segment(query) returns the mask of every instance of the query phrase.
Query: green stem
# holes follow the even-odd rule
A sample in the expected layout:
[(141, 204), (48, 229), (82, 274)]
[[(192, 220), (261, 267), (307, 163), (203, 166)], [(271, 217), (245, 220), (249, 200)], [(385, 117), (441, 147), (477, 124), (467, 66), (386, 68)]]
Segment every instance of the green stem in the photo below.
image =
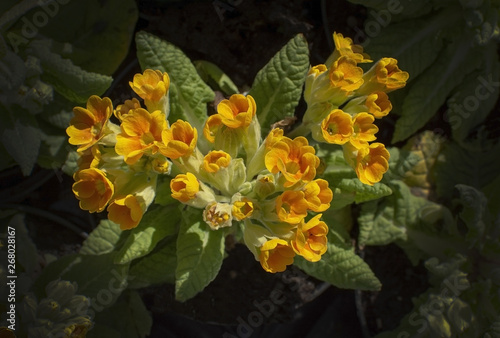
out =
[(44, 210), (28, 206), (17, 204), (1, 204), (0, 209), (12, 209), (16, 210), (37, 216), (39, 216), (49, 220), (53, 221), (62, 225), (74, 232), (84, 239), (88, 238), (88, 234), (72, 223), (63, 218)]
[(311, 132), (310, 128), (308, 124), (301, 123), (298, 127), (294, 129), (289, 133), (287, 135), (288, 137), (293, 138), (297, 137), (298, 136), (306, 136)]

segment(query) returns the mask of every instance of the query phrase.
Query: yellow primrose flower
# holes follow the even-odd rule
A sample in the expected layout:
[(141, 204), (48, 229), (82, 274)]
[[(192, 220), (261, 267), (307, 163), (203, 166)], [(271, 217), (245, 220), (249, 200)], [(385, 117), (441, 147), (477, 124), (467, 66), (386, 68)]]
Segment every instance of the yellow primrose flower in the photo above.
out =
[(90, 168), (81, 170), (75, 173), (74, 176), (75, 183), (73, 184), (72, 189), (76, 197), (79, 201), (80, 209), (87, 210), (92, 213), (95, 212), (99, 212), (103, 211), (107, 204), (111, 199), (114, 193), (114, 185), (107, 177), (106, 173), (99, 169), (95, 168)]
[(217, 132), (222, 124), (222, 119), (220, 115), (219, 114), (215, 114), (210, 116), (209, 117), (205, 123), (203, 130), (203, 134), (206, 139), (211, 143), (215, 143), (215, 136)]
[(160, 174), (162, 174), (169, 173), (170, 169), (170, 163), (167, 158), (161, 155), (157, 156), (156, 155), (151, 164), (152, 164), (152, 169), (156, 172)]
[(305, 195), (303, 191), (286, 190), (281, 195), (276, 198), (276, 212), (280, 220), (292, 224), (297, 224), (307, 216), (308, 202), (304, 199)]
[(270, 148), (284, 137), (284, 133), (283, 129), (277, 128), (275, 128), (271, 130), (265, 140), (265, 145), (266, 149), (270, 149)]
[(334, 32), (333, 37), (335, 48), (337, 53), (334, 53), (335, 56), (346, 56), (354, 60), (358, 63), (365, 63), (372, 62), (369, 55), (363, 52), (363, 47), (360, 45), (353, 44), (352, 39), (348, 37), (344, 37), (342, 34)]
[(166, 127), (165, 114), (157, 110), (151, 114), (146, 110), (142, 108), (138, 108), (125, 115), (121, 124), (121, 133), (116, 136), (117, 141), (115, 148), (117, 154), (124, 156), (124, 161), (130, 165), (136, 163), (144, 154), (153, 155), (158, 152), (158, 145), (162, 140), (162, 132)]
[(233, 203), (232, 212), (233, 217), (237, 220), (240, 221), (247, 218), (251, 216), (254, 210), (253, 202), (246, 198), (242, 198), (240, 201), (236, 201)]
[(80, 156), (77, 161), (78, 169), (79, 170), (81, 170), (91, 168), (96, 168), (98, 167), (101, 160), (101, 152), (98, 144), (95, 144), (95, 145), (88, 149), (80, 153)]
[(245, 128), (249, 126), (256, 113), (256, 103), (252, 96), (248, 95), (246, 96), (239, 94), (233, 94), (229, 99), (225, 99), (220, 102), (217, 107), (217, 112), (221, 119), (222, 124), (230, 128)]
[(123, 197), (115, 199), (107, 208), (108, 214), (108, 219), (120, 225), (120, 230), (128, 230), (136, 227), (139, 223), (142, 218), (144, 211), (141, 205), (136, 196), (130, 194)]
[(384, 173), (388, 170), (389, 166), (388, 162), (390, 155), (384, 145), (380, 143), (373, 143), (368, 146), (359, 149), (356, 158), (355, 172), (362, 183), (370, 185), (379, 182), (382, 178)]
[(260, 253), (259, 258), (261, 265), (265, 271), (272, 273), (281, 272), (285, 271), (287, 266), (292, 264), (294, 260), (295, 252), (285, 240), (277, 238), (273, 238), (265, 242), (260, 248)]
[(383, 92), (378, 91), (371, 94), (366, 98), (365, 105), (367, 107), (368, 113), (372, 114), (376, 118), (381, 118), (387, 115), (392, 109), (392, 105), (388, 98), (387, 94)]
[(69, 137), (69, 143), (73, 145), (79, 145), (77, 152), (82, 152), (91, 147), (104, 137), (106, 134), (108, 121), (113, 111), (112, 101), (106, 97), (102, 99), (94, 94), (87, 100), (86, 108), (76, 107), (73, 109), (74, 115), (70, 122), (70, 126), (66, 130), (66, 132)]
[(296, 253), (302, 256), (307, 260), (312, 262), (316, 262), (320, 260), (322, 255), (327, 251), (327, 238), (328, 228), (325, 222), (319, 220), (323, 214), (318, 214), (306, 223), (303, 220), (298, 226), (295, 239), (291, 241), (291, 246)]
[(300, 136), (292, 140), (286, 137), (274, 144), (265, 156), (265, 166), (273, 174), (280, 172), (286, 180), (283, 187), (290, 187), (301, 180), (305, 182), (311, 181), (316, 176), (316, 169), (319, 165), (320, 161), (316, 155), (313, 147), (309, 146), (306, 138)]
[(231, 159), (230, 155), (223, 151), (219, 151), (215, 150), (208, 153), (204, 158), (202, 166), (205, 171), (210, 173), (214, 173), (218, 172), (222, 167), (226, 168), (229, 166)]
[(143, 74), (135, 74), (133, 78), (133, 82), (129, 82), (130, 86), (136, 94), (140, 96), (142, 99), (147, 100), (154, 102), (158, 102), (165, 96), (169, 89), (170, 84), (170, 80), (168, 75), (166, 72), (162, 73), (161, 71), (157, 70), (146, 69)]
[(397, 65), (397, 60), (393, 58), (382, 58), (363, 76), (364, 84), (357, 92), (360, 95), (367, 95), (376, 91), (382, 91), (387, 93), (404, 87), (409, 77), (408, 73), (399, 69)]
[(346, 56), (342, 56), (332, 64), (329, 72), (330, 82), (333, 87), (338, 88), (343, 91), (349, 93), (361, 87), (363, 83), (363, 70), (359, 67), (357, 67), (356, 61)]
[(122, 121), (125, 115), (127, 115), (132, 109), (132, 111), (138, 108), (142, 108), (141, 107), (140, 101), (135, 98), (131, 98), (133, 99), (127, 100), (122, 104), (117, 106), (113, 113), (118, 120)]
[(321, 123), (321, 135), (318, 135), (318, 133), (314, 133), (315, 138), (319, 141), (325, 141), (332, 144), (344, 144), (348, 142), (353, 132), (353, 124), (351, 116), (339, 109), (334, 109)]
[(304, 193), (304, 197), (308, 205), (309, 209), (315, 212), (322, 212), (328, 209), (333, 198), (333, 192), (329, 187), (329, 183), (323, 179), (317, 179), (307, 183), (303, 189)]
[(356, 115), (353, 120), (353, 133), (349, 141), (357, 148), (365, 146), (370, 142), (375, 140), (376, 138), (375, 134), (378, 132), (378, 127), (373, 124), (374, 120), (374, 116), (367, 113), (363, 112)]
[(172, 197), (184, 203), (195, 198), (200, 189), (200, 185), (196, 177), (192, 173), (188, 172), (187, 174), (179, 174), (174, 178), (170, 182), (171, 193)]
[(172, 124), (170, 128), (165, 128), (162, 133), (162, 137), (163, 143), (159, 145), (160, 147), (160, 152), (164, 155), (172, 159), (179, 159), (177, 158), (188, 156), (192, 154), (196, 146), (198, 137), (197, 130), (191, 126), (188, 122), (179, 119)]
[(228, 227), (232, 225), (232, 212), (231, 214), (232, 209), (231, 205), (227, 203), (220, 203), (214, 202), (207, 205), (203, 213), (203, 220), (209, 225), (212, 230), (217, 230), (223, 227)]

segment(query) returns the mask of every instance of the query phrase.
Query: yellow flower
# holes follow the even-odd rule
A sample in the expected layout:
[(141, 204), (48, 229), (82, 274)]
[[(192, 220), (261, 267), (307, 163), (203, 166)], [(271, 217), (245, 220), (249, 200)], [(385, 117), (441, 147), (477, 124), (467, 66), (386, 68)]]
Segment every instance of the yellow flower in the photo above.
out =
[(277, 128), (275, 128), (271, 130), (265, 140), (265, 145), (266, 149), (270, 149), (270, 148), (284, 137), (283, 135), (284, 133), (283, 129)]
[(96, 168), (98, 167), (101, 160), (101, 152), (99, 148), (98, 144), (96, 144), (89, 149), (87, 149), (79, 154), (81, 155), (80, 156), (77, 161), (79, 171), (80, 170), (91, 168)]
[(200, 189), (200, 185), (196, 177), (192, 173), (188, 172), (187, 174), (178, 174), (175, 178), (171, 180), (170, 184), (171, 192), (172, 197), (184, 203), (195, 198)]
[(374, 120), (374, 116), (364, 112), (363, 112), (356, 115), (353, 120), (353, 133), (349, 141), (357, 148), (365, 146), (370, 142), (376, 139), (375, 133), (379, 132), (378, 131), (378, 127), (373, 124)]
[(399, 69), (397, 65), (397, 60), (393, 58), (382, 58), (363, 76), (364, 80), (364, 85), (356, 92), (360, 95), (367, 95), (376, 91), (382, 91), (387, 93), (404, 87), (409, 77), (408, 73)]
[(384, 145), (380, 143), (373, 143), (366, 147), (361, 147), (358, 151), (356, 159), (355, 172), (362, 183), (370, 185), (379, 182), (382, 178), (384, 173), (388, 170), (389, 166), (388, 162), (390, 155)]
[(69, 137), (69, 143), (73, 145), (78, 145), (78, 152), (82, 152), (91, 147), (104, 137), (106, 135), (107, 123), (113, 111), (112, 101), (106, 97), (102, 99), (100, 97), (93, 95), (87, 100), (86, 109), (81, 107), (76, 107), (73, 109), (74, 115), (70, 122), (70, 126), (66, 129), (66, 132)]
[(358, 63), (365, 63), (372, 62), (369, 55), (363, 52), (363, 47), (359, 45), (353, 44), (352, 39), (348, 37), (344, 37), (342, 34), (334, 32), (333, 35), (333, 39), (335, 44), (335, 48), (341, 56), (346, 56), (354, 60)]
[(368, 113), (372, 114), (376, 118), (381, 118), (387, 115), (392, 109), (392, 105), (388, 98), (387, 94), (383, 92), (378, 91), (371, 94), (366, 98), (365, 105), (367, 107)]
[(307, 216), (308, 203), (305, 199), (305, 194), (301, 191), (287, 190), (277, 197), (276, 202), (276, 212), (280, 220), (292, 224), (297, 224)]
[(114, 185), (107, 177), (106, 173), (99, 169), (95, 168), (91, 168), (87, 169), (84, 169), (75, 173), (74, 178), (75, 182), (72, 187), (72, 189), (76, 197), (79, 201), (80, 209), (87, 210), (92, 213), (95, 212), (99, 212), (103, 211), (107, 204), (111, 199), (114, 193)]
[(130, 194), (123, 197), (115, 199), (107, 208), (108, 214), (108, 219), (120, 225), (120, 230), (128, 230), (136, 227), (139, 223), (142, 218), (144, 211), (141, 205), (136, 196)]
[(272, 239), (267, 241), (260, 247), (260, 253), (259, 258), (261, 265), (265, 271), (272, 273), (281, 272), (285, 271), (287, 266), (292, 264), (295, 256), (295, 252), (285, 240), (277, 238)]
[(218, 115), (220, 116), (222, 124), (230, 128), (245, 128), (249, 126), (256, 113), (256, 103), (252, 96), (248, 95), (246, 96), (239, 94), (234, 94), (228, 99), (222, 100), (217, 107)]
[(333, 197), (333, 192), (329, 187), (329, 183), (323, 179), (317, 179), (306, 184), (303, 190), (304, 192), (304, 197), (308, 205), (309, 209), (315, 212), (322, 212), (326, 210), (330, 207), (330, 203)]
[(179, 159), (177, 158), (188, 156), (192, 154), (196, 146), (198, 137), (197, 130), (191, 126), (188, 122), (182, 120), (178, 120), (172, 124), (170, 128), (164, 128), (162, 135), (163, 144), (160, 144), (160, 152), (164, 155), (172, 159)]
[(121, 133), (117, 135), (117, 140), (115, 148), (117, 154), (124, 156), (124, 161), (130, 165), (136, 163), (144, 154), (153, 155), (158, 152), (158, 145), (162, 140), (162, 132), (166, 127), (165, 114), (157, 110), (151, 114), (146, 110), (142, 108), (138, 108), (125, 115), (121, 124)]
[(305, 182), (311, 181), (316, 176), (316, 169), (319, 165), (320, 161), (316, 155), (313, 147), (309, 146), (306, 138), (300, 136), (292, 140), (286, 137), (274, 144), (265, 156), (265, 166), (273, 174), (280, 172), (286, 180), (283, 187), (290, 187), (301, 180)]
[(338, 88), (343, 91), (348, 93), (360, 88), (363, 83), (363, 70), (359, 67), (357, 67), (356, 61), (346, 56), (342, 56), (337, 60), (333, 63), (329, 73), (330, 80), (331, 86)]
[(202, 167), (205, 171), (211, 173), (215, 173), (219, 171), (222, 167), (226, 168), (229, 166), (231, 159), (230, 155), (223, 151), (210, 151), (204, 158)]
[(327, 238), (328, 228), (325, 222), (319, 220), (323, 214), (318, 214), (306, 223), (302, 221), (297, 228), (295, 239), (291, 241), (291, 246), (296, 253), (302, 256), (307, 260), (312, 262), (316, 262), (320, 260), (322, 255), (327, 251)]
[(171, 164), (164, 156), (160, 155), (154, 158), (152, 162), (152, 167), (154, 171), (160, 174), (164, 174), (169, 172), (170, 170), (170, 164)]
[(217, 132), (222, 124), (222, 119), (220, 115), (219, 114), (210, 115), (206, 122), (203, 129), (203, 134), (204, 136), (209, 142), (214, 143)]
[(230, 204), (226, 203), (220, 203), (214, 202), (207, 205), (204, 211), (203, 216), (203, 220), (209, 225), (212, 230), (217, 230), (223, 227), (228, 227), (232, 225), (232, 213), (231, 215), (232, 208)]
[(236, 201), (233, 203), (232, 212), (233, 217), (237, 220), (240, 221), (251, 216), (254, 210), (254, 207), (252, 202), (246, 198), (242, 198), (240, 201)]
[(351, 116), (339, 109), (335, 109), (322, 121), (321, 126), (321, 137), (318, 137), (320, 142), (322, 137), (324, 141), (334, 144), (344, 144), (348, 142), (353, 132), (353, 124)]
[(113, 113), (118, 120), (122, 121), (125, 116), (126, 115), (132, 110), (134, 110), (138, 108), (142, 108), (140, 102), (135, 98), (130, 99), (132, 100), (127, 100), (122, 104), (117, 106)]
[(158, 102), (165, 96), (169, 89), (170, 84), (170, 80), (168, 75), (166, 72), (162, 73), (161, 71), (157, 70), (146, 69), (143, 74), (134, 74), (133, 82), (129, 82), (130, 87), (139, 95), (142, 99), (147, 100), (154, 102)]

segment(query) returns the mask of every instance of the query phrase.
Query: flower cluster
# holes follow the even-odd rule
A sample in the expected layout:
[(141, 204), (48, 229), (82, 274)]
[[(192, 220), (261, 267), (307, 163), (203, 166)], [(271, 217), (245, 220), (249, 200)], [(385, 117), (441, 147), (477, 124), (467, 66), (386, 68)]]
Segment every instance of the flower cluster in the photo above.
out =
[(335, 50), (325, 63), (311, 67), (306, 79), (304, 97), (308, 107), (303, 119), (303, 124), (316, 141), (342, 145), (344, 152), (344, 156), (348, 164), (352, 166), (361, 182), (370, 185), (380, 181), (388, 168), (389, 153), (381, 143), (369, 143), (376, 140), (377, 127), (373, 120), (382, 118), (390, 112), (392, 105), (388, 98), (387, 93), (405, 86), (409, 76), (407, 72), (401, 71), (397, 65), (397, 60), (390, 58), (382, 58), (377, 62), (366, 72), (357, 64), (372, 62), (361, 46), (353, 44), (351, 38), (345, 38), (340, 34), (334, 33)]
[[(172, 139), (172, 133), (176, 124), (169, 126), (166, 117), (168, 113), (168, 91), (170, 83), (168, 74), (157, 71), (147, 70), (142, 74), (137, 74), (129, 85), (145, 101), (146, 110), (136, 98), (129, 100), (113, 109), (111, 99), (92, 96), (88, 99), (86, 108), (74, 107), (74, 116), (66, 131), (69, 137), (69, 143), (78, 146), (77, 151), (79, 155), (78, 169), (74, 176), (73, 192), (79, 201), (81, 209), (96, 212), (107, 210), (109, 219), (119, 224), (122, 230), (130, 229), (136, 227), (147, 209), (154, 199), (158, 174), (169, 174), (171, 165), (168, 159), (172, 151), (168, 146)], [(113, 114), (121, 124), (117, 125), (110, 120)]]
[[(73, 192), (80, 202), (80, 207), (93, 213), (107, 210), (109, 219), (118, 224), (124, 230), (136, 227), (155, 197), (158, 174), (170, 176), (171, 196), (182, 203), (200, 209), (209, 231), (242, 230), (245, 243), (267, 272), (284, 271), (293, 261), (296, 254), (314, 263), (326, 252), (328, 227), (321, 219), (322, 213), (329, 208), (333, 195), (327, 181), (315, 177), (320, 161), (305, 137), (287, 138), (281, 129), (274, 129), (262, 141), (260, 125), (256, 115), (257, 109), (255, 100), (249, 95), (236, 94), (218, 103), (217, 113), (207, 118), (201, 134), (187, 121), (179, 120), (169, 124), (169, 75), (156, 70), (145, 70), (143, 74), (136, 74), (130, 86), (143, 100), (145, 108), (138, 99), (128, 100), (114, 109), (109, 98), (89, 97), (86, 108), (78, 107), (74, 109), (75, 115), (67, 129), (70, 144), (76, 145), (79, 158), (78, 169), (74, 176)], [(113, 115), (120, 124), (116, 124), (109, 120)]]

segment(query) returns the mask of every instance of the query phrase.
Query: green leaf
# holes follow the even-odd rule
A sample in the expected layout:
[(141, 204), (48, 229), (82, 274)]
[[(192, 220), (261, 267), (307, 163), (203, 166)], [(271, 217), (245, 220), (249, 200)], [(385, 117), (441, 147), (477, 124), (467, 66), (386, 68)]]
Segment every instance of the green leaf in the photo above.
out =
[(90, 234), (88, 238), (84, 241), (82, 246), (80, 250), (80, 254), (87, 255), (98, 255), (105, 254), (111, 252), (116, 249), (118, 243), (121, 237), (127, 233), (121, 230), (119, 225), (109, 220), (101, 220), (99, 224)]
[(453, 138), (459, 142), (464, 140), (470, 134), (472, 130), (483, 122), (495, 105), (499, 96), (499, 91), (500, 65), (498, 59), (498, 54), (496, 48), (497, 44), (489, 44), (486, 48), (478, 49), (478, 53), (484, 56), (482, 67), (478, 70), (469, 74), (459, 86), (454, 90), (453, 94), (448, 101), (448, 109), (446, 113), (446, 119), (451, 127)]
[(2, 143), (9, 154), (20, 166), (23, 173), (26, 176), (30, 174), (37, 159), (41, 142), (41, 137), (35, 117), (28, 112), (17, 106), (5, 106), (0, 103), (0, 127)]
[(361, 245), (386, 245), (399, 239), (405, 240), (407, 237), (407, 228), (414, 226), (420, 221), (419, 217), (425, 205), (430, 203), (426, 199), (412, 195), (408, 186), (400, 181), (394, 181), (391, 185), (394, 194), (381, 200), (363, 204), (358, 221), (360, 227), (358, 240)]
[(215, 97), (214, 92), (203, 81), (198, 74), (194, 66), (189, 59), (180, 49), (168, 42), (146, 32), (138, 32), (136, 35), (137, 55), (142, 69), (151, 69), (165, 71), (169, 74), (171, 83), (169, 92), (171, 109), (169, 119), (171, 122), (180, 119), (186, 120), (201, 133), (203, 126), (207, 116), (207, 102), (213, 101)]
[(498, 169), (500, 166), (500, 157), (495, 155), (500, 151), (500, 144), (483, 146), (479, 142), (469, 143), (467, 149), (453, 142), (447, 142), (443, 147), (443, 149), (437, 159), (435, 170), (436, 174), (436, 190), (438, 195), (445, 199), (451, 199), (454, 187), (458, 184), (464, 183), (477, 189), (481, 189), (495, 179), (498, 174)]
[(471, 247), (475, 243), (482, 240), (484, 237), (487, 226), (486, 221), (489, 220), (489, 214), (487, 208), (487, 201), (483, 193), (469, 186), (463, 184), (459, 184), (455, 186), (459, 193), (463, 208), (459, 215), (464, 222), (468, 229), (466, 239), (471, 242)]
[(150, 313), (147, 309), (140, 296), (137, 292), (131, 290), (129, 297), (129, 307), (131, 314), (131, 318), (135, 324), (139, 337), (143, 338), (149, 336), (152, 327), (153, 321)]
[(62, 43), (71, 44), (71, 48), (66, 47), (64, 51), (64, 57), (70, 59), (77, 65), (88, 71), (109, 75), (113, 74), (128, 54), (138, 16), (138, 12), (136, 2), (132, 0), (109, 0), (105, 1), (89, 0), (84, 2), (76, 1), (65, 1), (65, 4), (54, 2), (48, 6), (57, 16), (40, 29), (41, 34)]
[(355, 254), (354, 249), (350, 244), (346, 244), (340, 240), (334, 238), (333, 242), (329, 242), (327, 252), (323, 254), (321, 260), (317, 262), (309, 262), (299, 256), (295, 258), (294, 264), (303, 270), (308, 274), (318, 279), (322, 280), (340, 288), (367, 290), (375, 291), (380, 290), (381, 284), (370, 268), (360, 257)]
[(262, 128), (263, 136), (269, 131), (272, 124), (289, 116), (293, 116), (302, 92), (302, 88), (309, 66), (309, 52), (307, 42), (305, 38), (302, 34), (298, 34), (285, 45), (257, 74), (249, 94), (254, 97), (257, 107), (257, 115)]
[(44, 72), (42, 76), (43, 80), (52, 85), (56, 91), (70, 101), (78, 103), (84, 103), (92, 95), (101, 95), (108, 89), (112, 81), (112, 77), (86, 71), (73, 63), (70, 59), (66, 59), (51, 51), (51, 47), (46, 41), (35, 41), (30, 44), (29, 51), (40, 60)]
[(45, 286), (51, 281), (58, 278), (65, 280), (77, 282), (79, 293), (85, 295), (93, 300), (93, 310), (98, 311), (113, 304), (127, 285), (128, 264), (116, 264), (113, 262), (117, 252), (112, 252), (107, 254), (97, 255), (88, 255), (74, 254), (64, 256), (48, 265), (36, 281), (34, 287), (35, 292), (39, 297), (44, 294)]
[(224, 256), (224, 232), (221, 230), (212, 231), (202, 220), (202, 210), (191, 208), (187, 208), (182, 214), (182, 221), (177, 242), (177, 261), (175, 291), (176, 299), (180, 301), (184, 301), (193, 297), (204, 289), (217, 275), (221, 267)]
[(227, 75), (216, 65), (210, 62), (203, 60), (199, 60), (194, 62), (194, 64), (201, 78), (214, 89), (218, 89), (222, 91), (225, 95), (231, 95), (239, 93), (237, 86), (233, 82), (228, 75)]
[(387, 149), (390, 153), (389, 164), (389, 169), (384, 175), (382, 182), (388, 183), (394, 180), (400, 180), (404, 179), (409, 172), (416, 167), (419, 162), (421, 161), (421, 157), (415, 152), (397, 148), (395, 147), (391, 147)]
[(350, 200), (351, 202), (360, 203), (390, 195), (392, 192), (388, 186), (382, 183), (377, 183), (372, 186), (364, 184), (357, 178), (355, 173), (352, 170), (348, 172), (339, 172), (337, 173), (333, 172), (325, 174), (324, 177), (329, 183), (329, 185), (333, 192), (334, 196), (332, 202), (333, 208), (341, 207)]
[(42, 141), (37, 161), (40, 166), (44, 168), (53, 169), (59, 168), (64, 164), (68, 154), (68, 151), (72, 149), (68, 143), (68, 137), (63, 134), (61, 130), (43, 120), (39, 120), (38, 123), (40, 130), (41, 141)]
[(176, 249), (176, 241), (173, 239), (169, 239), (158, 244), (154, 251), (146, 256), (132, 262), (129, 272), (129, 289), (141, 288), (166, 283), (175, 284), (175, 273), (177, 264)]
[(177, 209), (176, 205), (171, 206), (159, 206), (155, 208), (151, 208), (145, 214), (138, 226), (130, 231), (131, 233), (116, 257), (115, 263), (123, 264), (146, 255), (151, 252), (159, 241), (168, 236), (174, 235), (177, 231), (178, 225), (181, 219), (181, 216)]
[(169, 205), (172, 204), (178, 204), (179, 202), (171, 196), (170, 182), (172, 178), (163, 176), (163, 177), (159, 178), (163, 180), (164, 181), (160, 181), (157, 186), (155, 199), (154, 202), (163, 206)]
[[(393, 24), (383, 30), (374, 39), (370, 38), (365, 42), (366, 50), (374, 61), (384, 57), (391, 57), (397, 59), (399, 68), (408, 72), (410, 76), (409, 82), (414, 80), (434, 62), (439, 55), (443, 44), (443, 38), (441, 32), (443, 21), (441, 16), (437, 16), (430, 20), (411, 20)], [(393, 43), (400, 40), (403, 43)], [(423, 4), (423, 1), (418, 2)]]
[(413, 82), (409, 92), (404, 101), (402, 109), (402, 115), (397, 122), (392, 141), (393, 143), (406, 139), (427, 123), (436, 113), (455, 87), (461, 83), (466, 75), (474, 70), (478, 65), (478, 54), (472, 52), (469, 46), (469, 42), (466, 38), (464, 41), (458, 40), (454, 43), (448, 46), (433, 65), (424, 73)]

